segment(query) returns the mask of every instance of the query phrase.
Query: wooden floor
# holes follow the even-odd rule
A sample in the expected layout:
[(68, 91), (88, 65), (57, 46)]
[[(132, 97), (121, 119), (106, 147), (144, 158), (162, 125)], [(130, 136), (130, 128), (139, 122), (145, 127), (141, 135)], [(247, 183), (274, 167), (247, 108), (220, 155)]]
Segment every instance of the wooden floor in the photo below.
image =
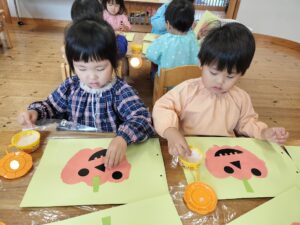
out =
[[(34, 101), (45, 98), (61, 81), (60, 63), (62, 62), (60, 48), (63, 42), (63, 28), (60, 26), (50, 26), (26, 25), (20, 27), (16, 25), (9, 25), (10, 33), (14, 48), (9, 50), (0, 48), (0, 131), (7, 130), (19, 130), (20, 128), (16, 122), (16, 117), (20, 111), (25, 109), (28, 104)], [(272, 126), (283, 126), (287, 128), (290, 133), (290, 139), (300, 139), (300, 51), (279, 45), (270, 43), (264, 39), (258, 39), (257, 44), (257, 50), (251, 67), (245, 76), (240, 81), (238, 86), (246, 90), (252, 98), (255, 109), (259, 113), (261, 120)], [(145, 103), (151, 108), (152, 94), (152, 84), (149, 77), (149, 62), (140, 70), (131, 70), (132, 84), (138, 91)]]

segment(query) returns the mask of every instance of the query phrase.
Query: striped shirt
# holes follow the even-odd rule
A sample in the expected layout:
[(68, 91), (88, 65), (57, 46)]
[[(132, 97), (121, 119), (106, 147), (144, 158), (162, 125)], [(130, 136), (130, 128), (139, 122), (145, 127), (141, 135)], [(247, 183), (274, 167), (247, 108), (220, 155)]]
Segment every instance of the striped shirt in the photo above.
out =
[(154, 135), (154, 130), (152, 124), (150, 113), (146, 108), (144, 104), (137, 95), (133, 88), (119, 78), (115, 78), (111, 83), (99, 89), (92, 89), (80, 82), (78, 76), (73, 76), (64, 82), (54, 91), (50, 94), (46, 100), (35, 102), (29, 105), (28, 110), (34, 110), (38, 112), (38, 120), (45, 119), (65, 119), (74, 123), (97, 128), (98, 132), (113, 132), (125, 139), (128, 144), (145, 140)]

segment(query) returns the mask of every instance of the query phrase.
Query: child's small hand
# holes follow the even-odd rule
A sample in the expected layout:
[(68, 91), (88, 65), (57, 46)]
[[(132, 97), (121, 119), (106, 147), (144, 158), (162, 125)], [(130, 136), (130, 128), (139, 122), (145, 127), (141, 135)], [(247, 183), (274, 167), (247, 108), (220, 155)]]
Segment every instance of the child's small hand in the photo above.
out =
[(122, 137), (118, 136), (111, 141), (106, 154), (105, 167), (109, 169), (118, 165), (123, 159), (126, 153), (127, 146), (127, 142)]
[(23, 128), (32, 128), (35, 124), (37, 120), (38, 116), (38, 115), (37, 111), (33, 110), (28, 110), (28, 111), (20, 113), (20, 114), (17, 119), (19, 124), (22, 125)]
[(267, 128), (262, 131), (262, 137), (266, 140), (268, 140), (277, 143), (281, 145), (284, 144), (289, 136), (289, 133), (284, 129), (286, 128), (278, 127), (275, 127), (271, 128)]
[(181, 156), (185, 157), (191, 155), (191, 150), (190, 150), (186, 141), (183, 135), (175, 128), (172, 127), (165, 130), (164, 135), (165, 136), (168, 142), (168, 149), (170, 154), (176, 156), (180, 155)]
[(121, 23), (119, 29), (120, 31), (127, 32), (129, 31), (129, 27), (127, 26), (121, 21)]

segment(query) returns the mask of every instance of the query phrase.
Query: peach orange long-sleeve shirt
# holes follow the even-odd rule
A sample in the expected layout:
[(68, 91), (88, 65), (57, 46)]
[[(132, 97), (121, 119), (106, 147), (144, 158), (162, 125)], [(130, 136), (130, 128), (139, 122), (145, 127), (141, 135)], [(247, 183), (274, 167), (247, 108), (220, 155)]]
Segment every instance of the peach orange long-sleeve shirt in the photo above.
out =
[(153, 113), (153, 119), (155, 128), (158, 134), (163, 137), (164, 132), (167, 128), (174, 127), (176, 128), (185, 135), (205, 135), (228, 136), (235, 136), (234, 131), (239, 134), (261, 139), (261, 133), (263, 129), (268, 127), (265, 123), (258, 121), (258, 115), (254, 111), (250, 97), (245, 91), (235, 86), (233, 87), (226, 93), (219, 95), (214, 94), (204, 87), (203, 83), (201, 78), (197, 78), (186, 81), (172, 89), (157, 101), (154, 106)]

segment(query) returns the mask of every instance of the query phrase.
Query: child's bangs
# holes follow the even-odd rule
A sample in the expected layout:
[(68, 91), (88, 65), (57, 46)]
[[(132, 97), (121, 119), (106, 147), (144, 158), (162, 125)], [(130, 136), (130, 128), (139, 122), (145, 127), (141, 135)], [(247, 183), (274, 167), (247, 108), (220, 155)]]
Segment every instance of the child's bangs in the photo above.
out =
[(86, 62), (93, 61), (99, 61), (103, 60), (108, 59), (110, 58), (108, 54), (105, 54), (110, 50), (102, 46), (83, 46), (77, 45), (70, 51), (72, 56), (72, 59), (75, 61), (82, 61)]
[[(227, 68), (227, 72), (230, 74), (233, 72), (241, 73), (242, 72), (241, 68), (238, 68), (239, 62), (238, 64), (239, 57), (235, 54), (231, 52), (227, 52), (213, 49), (211, 48), (212, 49), (207, 49), (207, 51), (205, 55), (202, 60), (200, 59), (202, 65), (204, 65), (215, 66), (217, 70), (222, 71)], [(201, 53), (200, 56), (201, 58)]]
[(222, 71), (226, 69), (229, 74), (233, 73), (244, 73), (246, 64), (244, 51), (243, 49), (236, 48), (236, 47), (230, 44), (226, 46), (227, 45), (216, 45), (212, 44), (207, 47), (208, 48), (205, 47), (200, 50), (199, 57), (201, 64), (201, 65), (205, 65), (216, 66), (217, 70)]

